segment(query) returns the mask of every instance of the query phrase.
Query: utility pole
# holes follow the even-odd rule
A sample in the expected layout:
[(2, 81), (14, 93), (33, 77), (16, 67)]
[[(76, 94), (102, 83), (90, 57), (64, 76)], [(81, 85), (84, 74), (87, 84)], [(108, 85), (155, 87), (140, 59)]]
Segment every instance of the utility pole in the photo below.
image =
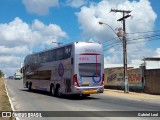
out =
[[(123, 14), (123, 17), (117, 20), (118, 21), (122, 21), (123, 23), (123, 57), (124, 71), (124, 88), (125, 86), (124, 92), (127, 93), (129, 92), (128, 78), (127, 71), (127, 54), (126, 39), (126, 32), (125, 23), (125, 19), (131, 16), (131, 15), (128, 14), (132, 11), (126, 10), (121, 10), (111, 9), (111, 12), (119, 12)], [(126, 14), (128, 15), (125, 15)]]

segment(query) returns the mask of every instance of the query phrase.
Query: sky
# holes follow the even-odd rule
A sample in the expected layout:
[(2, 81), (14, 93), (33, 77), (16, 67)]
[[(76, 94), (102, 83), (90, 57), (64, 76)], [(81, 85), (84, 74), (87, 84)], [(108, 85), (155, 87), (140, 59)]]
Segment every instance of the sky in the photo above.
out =
[[(52, 48), (57, 46), (57, 44), (51, 42), (60, 42), (64, 44), (79, 41), (86, 41), (101, 42), (103, 46), (104, 56), (104, 61), (105, 67), (112, 65), (123, 64), (123, 52), (122, 41), (116, 35), (119, 29), (117, 28), (122, 28), (123, 24), (117, 20), (122, 17), (122, 13), (118, 13), (110, 12), (111, 9), (126, 10), (132, 11), (128, 14), (132, 16), (126, 19), (126, 28), (127, 50), (127, 58), (128, 64), (137, 65), (141, 65), (143, 57), (160, 57), (160, 0), (0, 0), (0, 69), (8, 76), (13, 75), (20, 67), (23, 62), (25, 57), (29, 54), (41, 51), (47, 49)], [(106, 24), (101, 25), (97, 22), (101, 21)], [(159, 67), (160, 65), (158, 62), (157, 64)]]

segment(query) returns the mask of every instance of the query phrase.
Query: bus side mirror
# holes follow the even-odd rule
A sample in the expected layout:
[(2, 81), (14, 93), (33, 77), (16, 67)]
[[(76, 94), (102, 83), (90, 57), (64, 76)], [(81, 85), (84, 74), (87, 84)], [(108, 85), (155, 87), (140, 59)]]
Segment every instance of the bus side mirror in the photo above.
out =
[(73, 64), (73, 56), (71, 59), (71, 64)]

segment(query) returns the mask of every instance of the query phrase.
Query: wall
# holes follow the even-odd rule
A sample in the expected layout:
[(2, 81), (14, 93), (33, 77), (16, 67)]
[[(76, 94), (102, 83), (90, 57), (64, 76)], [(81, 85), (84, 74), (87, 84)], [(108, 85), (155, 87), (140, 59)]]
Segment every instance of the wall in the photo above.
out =
[[(108, 88), (123, 89), (124, 89), (124, 81), (123, 74), (124, 70), (123, 72), (123, 67), (117, 67), (113, 68), (106, 68), (105, 71), (105, 87)], [(145, 87), (143, 87), (142, 76), (142, 72), (141, 68), (133, 69), (135, 68), (128, 68), (128, 77), (129, 89), (140, 90), (141, 90)]]
[(160, 94), (160, 69), (153, 69), (149, 70), (145, 70), (145, 86), (144, 91), (145, 93), (156, 94)]
[(124, 85), (123, 78), (123, 68), (121, 67), (118, 67), (114, 68), (106, 68), (105, 71), (105, 85), (108, 86), (123, 86)]

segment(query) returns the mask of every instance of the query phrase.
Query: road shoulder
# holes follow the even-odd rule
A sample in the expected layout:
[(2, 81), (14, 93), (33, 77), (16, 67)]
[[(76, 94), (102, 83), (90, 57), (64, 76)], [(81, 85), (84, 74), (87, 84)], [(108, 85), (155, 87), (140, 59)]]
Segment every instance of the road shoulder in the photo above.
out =
[[(12, 111), (11, 105), (9, 99), (6, 88), (5, 83), (5, 79), (0, 78), (0, 111), (7, 112), (8, 111)], [(14, 120), (14, 118), (12, 117), (9, 117), (5, 118), (1, 118), (1, 120)]]
[(104, 92), (104, 94), (109, 96), (122, 98), (132, 100), (142, 101), (155, 102), (160, 104), (160, 95), (153, 95), (144, 93), (140, 93), (134, 92), (124, 93), (124, 91), (122, 90), (117, 90), (109, 89), (105, 89)]

